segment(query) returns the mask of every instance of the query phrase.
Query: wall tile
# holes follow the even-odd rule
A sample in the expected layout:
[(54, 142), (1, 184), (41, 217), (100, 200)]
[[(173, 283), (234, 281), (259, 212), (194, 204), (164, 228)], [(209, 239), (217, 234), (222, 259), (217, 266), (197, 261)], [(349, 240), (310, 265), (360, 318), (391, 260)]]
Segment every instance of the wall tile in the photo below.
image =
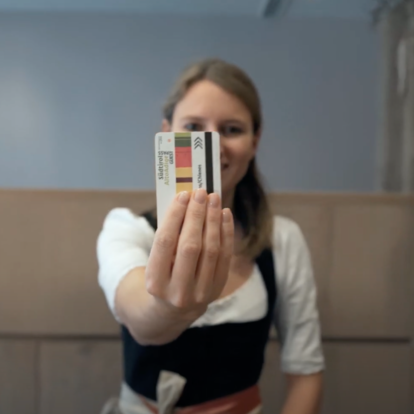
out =
[(122, 377), (122, 363), (121, 344), (117, 341), (100, 342), (92, 341), (62, 342), (60, 341), (42, 342), (40, 356), (40, 403), (41, 409), (39, 414), (72, 414), (77, 413), (82, 414), (99, 413), (104, 404), (109, 398), (118, 396)]

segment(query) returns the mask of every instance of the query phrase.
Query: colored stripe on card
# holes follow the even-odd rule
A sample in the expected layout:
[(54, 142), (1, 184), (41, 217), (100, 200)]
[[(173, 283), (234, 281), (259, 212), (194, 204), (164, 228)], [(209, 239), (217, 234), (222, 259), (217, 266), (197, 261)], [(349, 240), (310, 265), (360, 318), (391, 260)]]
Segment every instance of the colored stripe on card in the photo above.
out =
[(192, 182), (190, 183), (176, 183), (176, 192), (178, 193), (184, 191), (186, 191), (190, 193), (193, 191), (193, 186)]
[(191, 147), (191, 138), (190, 138), (184, 137), (186, 138), (176, 138), (175, 141), (175, 146), (178, 147)]
[(190, 167), (176, 167), (176, 177), (178, 178), (187, 177), (191, 177), (192, 175), (192, 168)]
[(192, 177), (177, 177), (176, 180), (177, 183), (192, 183)]
[(183, 147), (185, 148), (180, 147), (176, 147), (175, 150), (176, 168), (191, 168), (192, 164), (192, 158), (191, 147)]
[(176, 166), (175, 170), (176, 174), (176, 192), (187, 191), (191, 192), (193, 188), (192, 167), (192, 158), (191, 137), (191, 133), (175, 133), (175, 162)]

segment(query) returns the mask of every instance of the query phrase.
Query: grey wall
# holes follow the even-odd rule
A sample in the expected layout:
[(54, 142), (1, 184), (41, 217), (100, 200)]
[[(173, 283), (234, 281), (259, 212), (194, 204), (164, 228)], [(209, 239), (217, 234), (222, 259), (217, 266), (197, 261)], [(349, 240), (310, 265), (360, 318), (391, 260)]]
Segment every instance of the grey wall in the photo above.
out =
[(363, 21), (319, 19), (277, 21), (236, 18), (179, 18), (109, 15), (0, 14), (0, 187), (83, 188), (130, 188), (149, 189), (153, 187), (153, 137), (160, 123), (160, 107), (173, 80), (181, 68), (193, 59), (209, 56), (224, 57), (240, 65), (248, 71), (257, 83), (263, 99), (266, 126), (258, 160), (271, 190), (309, 190), (372, 191), (375, 183), (377, 104), (377, 70), (378, 36), (369, 24)]

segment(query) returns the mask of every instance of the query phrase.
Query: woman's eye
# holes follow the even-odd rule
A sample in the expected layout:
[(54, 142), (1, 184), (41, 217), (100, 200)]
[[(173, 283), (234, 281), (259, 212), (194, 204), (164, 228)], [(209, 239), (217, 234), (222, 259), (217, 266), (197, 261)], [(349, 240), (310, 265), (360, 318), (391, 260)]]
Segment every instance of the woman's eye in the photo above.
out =
[(202, 131), (202, 126), (200, 124), (194, 123), (189, 123), (184, 126), (184, 128), (188, 131)]
[(222, 129), (221, 134), (225, 136), (236, 136), (242, 134), (242, 132), (243, 132), (241, 128), (237, 126), (227, 126)]

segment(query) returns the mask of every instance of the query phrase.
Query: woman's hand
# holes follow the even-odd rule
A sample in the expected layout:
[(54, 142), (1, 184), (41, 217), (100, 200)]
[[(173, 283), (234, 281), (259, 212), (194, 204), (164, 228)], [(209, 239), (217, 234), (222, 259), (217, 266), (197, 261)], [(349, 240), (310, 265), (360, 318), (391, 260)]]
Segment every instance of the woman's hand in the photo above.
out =
[(230, 209), (222, 210), (220, 197), (216, 194), (207, 195), (205, 189), (198, 189), (191, 195), (186, 192), (179, 193), (168, 210), (162, 223), (156, 233), (153, 245), (145, 272), (145, 280), (147, 292), (154, 298), (154, 305), (161, 314), (177, 315), (192, 321), (196, 319), (204, 313), (210, 303), (219, 297), (227, 281), (231, 257), (233, 252), (234, 234), (233, 218)]

